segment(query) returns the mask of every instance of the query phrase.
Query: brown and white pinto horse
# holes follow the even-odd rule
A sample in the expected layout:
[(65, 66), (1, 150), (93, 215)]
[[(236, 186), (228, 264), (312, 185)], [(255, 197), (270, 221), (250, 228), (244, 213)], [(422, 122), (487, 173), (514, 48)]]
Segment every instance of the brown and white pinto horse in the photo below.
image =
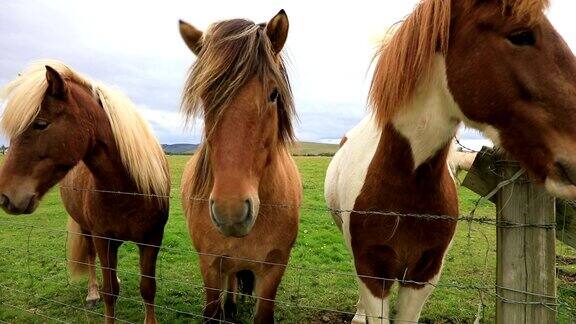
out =
[[(205, 319), (216, 321), (229, 317), (235, 306), (235, 292), (240, 284), (246, 294), (254, 288), (257, 299), (254, 323), (272, 323), (274, 319), (274, 299), (298, 231), (299, 208), (282, 208), (260, 205), (260, 201), (271, 203), (282, 203), (299, 206), (302, 192), (299, 174), (288, 148), (293, 138), (292, 120), (294, 113), (291, 90), (281, 54), (288, 32), (288, 19), (283, 10), (266, 24), (256, 24), (241, 18), (215, 23), (204, 34), (187, 23), (180, 22), (180, 32), (187, 45), (198, 58), (190, 71), (184, 92), (182, 110), (188, 119), (202, 115), (205, 125), (204, 142), (185, 168), (182, 183), (182, 197), (191, 237), (195, 248), (200, 254), (200, 265), (206, 293)], [(226, 291), (225, 300), (220, 300), (221, 293)]]
[[(3, 90), (2, 96), (7, 102), (1, 123), (2, 130), (10, 139), (10, 149), (0, 172), (0, 206), (9, 214), (33, 213), (45, 193), (61, 180), (61, 196), (69, 216), (69, 264), (72, 275), (89, 274), (87, 305), (93, 307), (100, 298), (95, 270), (95, 256), (99, 258), (102, 268), (106, 323), (114, 323), (114, 305), (119, 292), (119, 284), (116, 274), (118, 248), (124, 240), (139, 242), (141, 272), (140, 291), (146, 306), (145, 323), (155, 323), (154, 301), (156, 289), (155, 274), (156, 261), (168, 215), (170, 183), (167, 162), (159, 143), (146, 122), (138, 113), (133, 103), (121, 92), (85, 78), (60, 61), (40, 61), (33, 64)], [(139, 195), (111, 194), (105, 191), (118, 191), (143, 194)]]
[[(549, 1), (540, 0), (422, 0), (380, 51), (371, 87), (370, 102), (373, 113), (347, 134), (347, 140), (329, 166), (325, 186), (325, 194), (329, 206), (334, 209), (368, 211), (386, 211), (410, 214), (458, 215), (457, 193), (447, 167), (447, 157), (451, 141), (460, 122), (481, 131), (520, 161), (525, 168), (554, 195), (572, 198), (576, 196), (576, 59), (543, 13)], [(361, 214), (352, 212), (334, 215), (353, 254), (360, 287), (360, 298), (355, 321), (362, 322), (380, 317), (382, 322), (388, 322), (390, 291), (393, 281), (378, 280), (374, 277), (400, 280), (396, 321), (417, 321), (425, 302), (439, 279), (444, 257), (452, 239), (456, 224), (449, 221)], [(428, 282), (424, 286), (412, 282)]]

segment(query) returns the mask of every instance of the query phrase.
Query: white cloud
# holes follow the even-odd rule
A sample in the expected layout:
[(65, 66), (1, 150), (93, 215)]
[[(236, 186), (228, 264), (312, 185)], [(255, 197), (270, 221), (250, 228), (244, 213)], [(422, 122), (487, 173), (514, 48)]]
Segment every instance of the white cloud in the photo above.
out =
[(185, 127), (183, 117), (179, 112), (167, 111), (163, 111), (151, 108), (145, 105), (139, 105), (138, 109), (146, 120), (148, 120), (154, 131), (157, 136), (163, 139), (163, 143), (197, 143), (201, 140), (202, 134), (201, 132), (202, 124), (199, 120), (193, 127)]

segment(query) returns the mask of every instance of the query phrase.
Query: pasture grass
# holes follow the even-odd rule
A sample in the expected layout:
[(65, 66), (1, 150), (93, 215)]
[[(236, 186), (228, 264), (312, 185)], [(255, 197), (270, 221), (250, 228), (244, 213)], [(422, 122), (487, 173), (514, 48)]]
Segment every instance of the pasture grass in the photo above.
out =
[[(18, 217), (0, 214), (0, 316), (0, 322), (30, 323), (35, 322), (102, 322), (103, 303), (93, 310), (85, 310), (86, 278), (73, 283), (68, 278), (65, 261), (66, 224), (67, 218), (57, 190), (53, 189), (44, 199), (38, 211), (33, 215)], [(351, 316), (342, 312), (354, 312), (357, 299), (357, 291), (352, 260), (337, 229), (328, 213), (324, 211), (323, 184), (325, 172), (330, 159), (322, 157), (297, 157), (297, 162), (303, 179), (304, 197), (299, 236), (283, 281), (279, 290), (276, 317), (278, 321), (289, 323), (348, 322)], [(434, 323), (472, 323), (478, 315), (482, 322), (493, 322), (495, 313), (493, 289), (479, 289), (493, 287), (495, 282), (495, 255), (496, 243), (495, 228), (491, 225), (461, 222), (458, 226), (454, 242), (446, 260), (440, 284), (425, 307), (420, 321)], [(173, 184), (170, 216), (158, 264), (157, 317), (163, 323), (198, 322), (203, 306), (202, 280), (198, 267), (198, 258), (191, 247), (180, 202), (180, 178), (187, 156), (169, 156)], [(136, 246), (130, 242), (121, 247), (119, 259), (119, 276), (122, 281), (120, 298), (116, 307), (117, 318), (131, 322), (142, 322), (144, 315), (138, 288), (138, 255)], [(568, 305), (576, 305), (575, 269), (576, 251), (559, 243), (557, 248), (560, 272), (558, 286), (560, 301)], [(461, 215), (468, 215), (479, 197), (465, 188), (460, 188)], [(576, 317), (576, 311), (561, 305), (559, 312), (559, 323), (571, 323)], [(240, 310), (242, 322), (250, 322), (252, 301), (245, 297)], [(491, 203), (482, 202), (475, 214), (481, 216), (492, 216), (496, 213)]]

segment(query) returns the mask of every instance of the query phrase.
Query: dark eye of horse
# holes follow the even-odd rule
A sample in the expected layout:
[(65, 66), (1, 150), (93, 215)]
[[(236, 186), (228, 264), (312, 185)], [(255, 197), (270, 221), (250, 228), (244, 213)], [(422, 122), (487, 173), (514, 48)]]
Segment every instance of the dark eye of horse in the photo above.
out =
[(279, 92), (278, 89), (274, 89), (271, 93), (269, 97), (269, 101), (272, 102), (276, 102), (279, 96)]
[(533, 30), (526, 29), (525, 30), (521, 30), (515, 31), (508, 35), (507, 37), (509, 41), (513, 44), (517, 46), (534, 46), (536, 42), (536, 36)]
[(44, 130), (49, 126), (49, 122), (48, 122), (44, 120), (38, 120), (34, 122), (32, 126), (34, 130), (38, 130), (40, 131)]

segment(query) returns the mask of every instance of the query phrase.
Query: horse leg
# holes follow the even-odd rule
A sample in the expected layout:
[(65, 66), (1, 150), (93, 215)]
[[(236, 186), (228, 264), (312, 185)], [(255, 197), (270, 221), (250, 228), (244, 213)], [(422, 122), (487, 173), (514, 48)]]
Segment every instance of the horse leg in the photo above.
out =
[(365, 324), (366, 322), (366, 313), (364, 305), (361, 294), (360, 296), (356, 306), (357, 310), (356, 313), (351, 322), (353, 324)]
[[(362, 279), (359, 279), (360, 297), (359, 303), (362, 306), (357, 308), (357, 312), (352, 323), (367, 323), (374, 324), (378, 323), (382, 324), (386, 324), (390, 322), (389, 317), (389, 298), (387, 297), (382, 298), (374, 295), (366, 283), (364, 283)], [(381, 280), (373, 279), (367, 279), (373, 282), (380, 282), (376, 284), (380, 287), (385, 287)], [(383, 291), (387, 288), (379, 288), (380, 293), (377, 295), (388, 296), (387, 291)], [(357, 318), (359, 322), (354, 322)]]
[(227, 291), (224, 306), (225, 320), (231, 320), (235, 319), (237, 311), (237, 293), (238, 281), (235, 273), (230, 273), (228, 277)]
[(149, 245), (138, 245), (140, 254), (140, 269), (141, 273), (140, 284), (140, 292), (145, 304), (145, 323), (150, 324), (157, 323), (154, 304), (156, 289), (156, 279), (155, 274), (157, 258), (160, 249), (156, 246), (162, 241), (160, 239)]
[(90, 245), (87, 256), (88, 270), (88, 294), (86, 298), (86, 307), (90, 309), (95, 308), (100, 299), (98, 283), (96, 273), (95, 258), (96, 260), (96, 252), (94, 246), (92, 242), (92, 238), (88, 238), (90, 239)]
[(378, 245), (364, 248), (359, 256), (355, 256), (355, 263), (360, 293), (360, 307), (358, 307), (355, 319), (359, 319), (359, 323), (389, 323), (389, 293), (393, 283), (389, 278), (394, 278), (400, 263), (395, 250), (390, 246)]
[(214, 259), (213, 257), (201, 256), (200, 259), (200, 265), (203, 278), (206, 297), (206, 303), (203, 312), (203, 323), (219, 323), (224, 317), (224, 315), (221, 304), (221, 295), (223, 291), (223, 286), (225, 286), (224, 276), (216, 269), (210, 266)]
[[(419, 318), (424, 305), (439, 280), (442, 268), (444, 255), (446, 249), (436, 249), (425, 252), (422, 256), (414, 269), (418, 270), (418, 273), (410, 279), (419, 282), (427, 282), (427, 284), (418, 286), (401, 284), (396, 305), (397, 310), (396, 321), (418, 322)], [(429, 281), (430, 274), (435, 274)]]
[(257, 274), (255, 274), (256, 278), (255, 293), (257, 297), (256, 310), (254, 320), (254, 324), (274, 323), (274, 302), (279, 285), (286, 267), (281, 266), (274, 266)]
[[(397, 314), (394, 320), (401, 322), (417, 322), (419, 318), (424, 305), (434, 288), (432, 284), (427, 284), (422, 287), (415, 288), (408, 286), (401, 286), (399, 289), (397, 304)], [(435, 284), (438, 282), (439, 274), (430, 281), (430, 283)]]
[(94, 241), (96, 249), (101, 265), (103, 277), (103, 291), (105, 307), (105, 323), (110, 324), (114, 323), (115, 317), (115, 304), (120, 289), (116, 271), (117, 265), (117, 255), (118, 249), (121, 244), (120, 242), (105, 239), (95, 238)]

